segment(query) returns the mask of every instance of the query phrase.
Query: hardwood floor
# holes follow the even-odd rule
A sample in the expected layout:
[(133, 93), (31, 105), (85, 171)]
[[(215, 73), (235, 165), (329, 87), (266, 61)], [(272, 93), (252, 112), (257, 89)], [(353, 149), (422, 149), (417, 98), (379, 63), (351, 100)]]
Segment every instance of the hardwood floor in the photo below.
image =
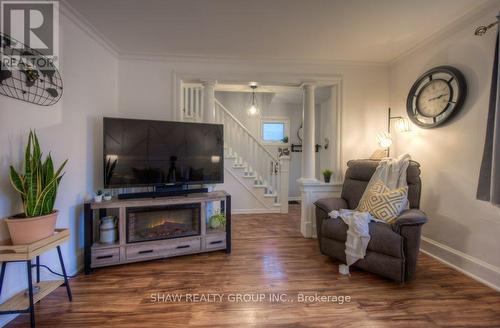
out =
[[(477, 282), (425, 255), (420, 255), (417, 280), (402, 286), (369, 273), (353, 271), (351, 277), (339, 276), (337, 263), (319, 254), (317, 241), (302, 238), (298, 229), (300, 206), (293, 205), (290, 215), (235, 215), (233, 222), (233, 251), (230, 255), (220, 252), (195, 255), (99, 269), (89, 276), (81, 275), (71, 281), (74, 302), (68, 303), (63, 286), (36, 305), (37, 327), (223, 327), (465, 327), (500, 327), (500, 293)], [(159, 295), (176, 294), (204, 294), (225, 293), (223, 302), (152, 302), (151, 294)], [(288, 302), (238, 302), (229, 295), (238, 293), (273, 295), (286, 294)], [(300, 294), (314, 295), (327, 296), (350, 296), (351, 301), (341, 304), (330, 302), (298, 302)], [(7, 327), (29, 327), (29, 315), (21, 315)]]

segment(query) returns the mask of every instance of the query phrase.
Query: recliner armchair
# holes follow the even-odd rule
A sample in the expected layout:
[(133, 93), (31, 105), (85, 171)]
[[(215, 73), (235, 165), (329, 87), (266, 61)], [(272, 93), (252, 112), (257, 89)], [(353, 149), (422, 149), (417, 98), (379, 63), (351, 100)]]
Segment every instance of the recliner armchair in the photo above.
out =
[[(420, 245), (421, 228), (427, 221), (426, 214), (419, 210), (421, 189), (420, 166), (417, 162), (411, 161), (407, 171), (409, 209), (402, 212), (393, 224), (389, 224), (377, 222), (371, 222), (369, 226), (371, 238), (368, 245), (365, 258), (357, 261), (353, 266), (391, 279), (400, 283), (408, 281), (414, 278)], [(342, 189), (341, 198), (327, 198), (316, 201), (316, 228), (320, 249), (323, 254), (342, 262), (346, 264), (345, 248), (348, 226), (339, 218), (329, 218), (327, 214), (334, 210), (343, 209), (355, 209), (379, 163), (379, 160), (353, 160), (348, 162), (348, 167)]]

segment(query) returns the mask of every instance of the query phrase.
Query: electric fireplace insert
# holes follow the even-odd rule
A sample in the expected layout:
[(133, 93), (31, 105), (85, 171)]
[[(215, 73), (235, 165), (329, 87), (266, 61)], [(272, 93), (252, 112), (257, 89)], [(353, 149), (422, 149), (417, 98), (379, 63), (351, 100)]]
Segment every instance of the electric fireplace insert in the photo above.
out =
[(127, 243), (132, 243), (175, 238), (200, 235), (200, 218), (201, 208), (199, 203), (195, 204), (189, 204), (149, 207), (127, 208), (127, 223), (126, 227), (127, 231)]

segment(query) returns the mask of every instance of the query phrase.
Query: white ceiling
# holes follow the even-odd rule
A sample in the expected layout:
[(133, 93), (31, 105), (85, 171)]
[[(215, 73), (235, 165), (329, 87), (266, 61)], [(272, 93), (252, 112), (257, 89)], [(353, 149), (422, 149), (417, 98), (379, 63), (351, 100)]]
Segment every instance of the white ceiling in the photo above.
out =
[(439, 30), (488, 2), (500, 0), (301, 0), (106, 0), (65, 0), (123, 54), (180, 55), (219, 57), (314, 60), (388, 62)]

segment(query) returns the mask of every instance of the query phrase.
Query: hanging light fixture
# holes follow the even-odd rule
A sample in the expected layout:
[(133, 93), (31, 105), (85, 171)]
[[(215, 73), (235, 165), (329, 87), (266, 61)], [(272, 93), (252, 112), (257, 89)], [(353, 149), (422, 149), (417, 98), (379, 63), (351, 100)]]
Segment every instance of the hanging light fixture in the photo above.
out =
[(257, 105), (255, 90), (256, 90), (257, 86), (256, 84), (251, 84), (250, 86), (252, 89), (252, 94), (251, 103), (247, 111), (248, 116), (256, 116), (260, 114), (260, 111)]

